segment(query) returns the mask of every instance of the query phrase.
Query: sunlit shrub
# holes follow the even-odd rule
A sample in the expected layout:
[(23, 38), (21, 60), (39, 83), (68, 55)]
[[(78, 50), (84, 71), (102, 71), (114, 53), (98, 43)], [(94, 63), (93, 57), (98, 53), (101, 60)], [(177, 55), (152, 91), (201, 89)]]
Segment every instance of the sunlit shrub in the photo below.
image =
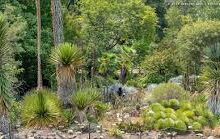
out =
[(185, 90), (181, 87), (178, 85), (171, 83), (166, 83), (159, 85), (157, 88), (156, 87), (152, 93), (152, 98), (154, 102), (162, 102), (164, 100), (168, 100), (172, 99), (183, 100), (187, 98), (187, 94)]

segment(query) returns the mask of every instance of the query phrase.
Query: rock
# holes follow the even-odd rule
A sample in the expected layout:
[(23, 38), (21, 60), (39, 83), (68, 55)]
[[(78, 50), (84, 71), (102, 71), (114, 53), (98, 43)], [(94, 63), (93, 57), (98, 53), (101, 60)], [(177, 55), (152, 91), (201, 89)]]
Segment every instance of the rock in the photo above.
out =
[(102, 135), (98, 138), (103, 139), (104, 139), (104, 135), (103, 137)]
[(69, 130), (66, 132), (70, 135), (73, 135), (74, 133), (74, 131), (70, 129), (71, 130)]
[(203, 137), (203, 134), (199, 133), (197, 134), (196, 135), (196, 136)]
[(59, 131), (60, 129), (64, 129), (64, 126), (58, 126)]
[(206, 139), (215, 139), (215, 137), (214, 136), (210, 136)]

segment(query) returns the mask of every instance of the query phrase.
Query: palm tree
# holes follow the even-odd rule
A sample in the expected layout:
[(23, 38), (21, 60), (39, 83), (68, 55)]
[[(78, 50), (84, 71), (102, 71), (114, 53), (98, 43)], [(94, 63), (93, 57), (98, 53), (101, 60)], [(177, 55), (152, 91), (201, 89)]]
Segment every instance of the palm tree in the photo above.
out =
[(125, 46), (121, 48), (121, 53), (118, 58), (119, 59), (118, 62), (119, 60), (120, 70), (120, 79), (122, 84), (125, 84), (126, 83), (127, 75), (130, 68), (131, 70), (131, 68), (133, 64), (133, 62), (132, 64), (134, 58), (136, 54), (136, 52), (133, 48), (125, 47)]
[(52, 51), (51, 59), (52, 63), (57, 66), (57, 71), (58, 91), (58, 95), (59, 97), (62, 101), (64, 105), (65, 106), (69, 106), (67, 105), (71, 104), (71, 96), (76, 90), (76, 82), (75, 75), (77, 71), (77, 69), (81, 67), (83, 65), (84, 61), (84, 59), (81, 50), (76, 46), (69, 43), (65, 43), (54, 49), (53, 53)]
[(212, 111), (214, 114), (219, 115), (220, 113), (220, 44), (218, 43), (214, 44), (216, 45), (210, 47), (206, 49), (205, 62), (206, 65), (205, 66), (203, 70), (202, 77), (201, 77), (205, 86), (206, 86), (209, 92), (211, 92), (210, 97), (208, 103), (209, 107)]
[(1, 14), (0, 17), (0, 131), (2, 131), (4, 133), (8, 133), (9, 131), (9, 125), (8, 112), (10, 108), (12, 97), (11, 98), (12, 86), (12, 81), (9, 74), (7, 69), (5, 67), (9, 62), (10, 64), (11, 54), (11, 50), (9, 46), (7, 44), (7, 40), (6, 36), (7, 32), (7, 27), (6, 22), (3, 16)]
[(59, 0), (51, 0), (51, 10), (52, 14), (53, 30), (54, 42), (54, 46), (58, 46), (64, 42), (63, 24), (62, 12), (62, 8), (61, 1)]
[(38, 74), (37, 78), (38, 76), (37, 85), (38, 85), (37, 88), (38, 90), (42, 89), (42, 79), (41, 64), (41, 11), (40, 0), (36, 0), (37, 17), (37, 22), (38, 26), (37, 33), (37, 53), (38, 69)]

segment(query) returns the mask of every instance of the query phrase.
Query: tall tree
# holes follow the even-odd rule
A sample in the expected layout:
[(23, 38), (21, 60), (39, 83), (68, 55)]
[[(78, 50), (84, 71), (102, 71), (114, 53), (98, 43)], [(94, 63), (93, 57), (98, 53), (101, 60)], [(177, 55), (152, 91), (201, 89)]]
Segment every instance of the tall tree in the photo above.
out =
[(77, 70), (84, 62), (84, 59), (81, 51), (77, 46), (67, 43), (66, 43), (55, 49), (54, 50), (51, 56), (51, 60), (54, 65), (56, 65), (57, 69), (57, 73), (58, 91), (58, 95), (59, 97), (62, 101), (65, 107), (69, 106), (70, 103), (71, 105), (71, 96), (76, 90), (76, 80), (75, 78)]
[(62, 43), (64, 42), (63, 24), (62, 12), (62, 8), (61, 1), (59, 0), (51, 0), (51, 8), (52, 16), (53, 28), (54, 44), (56, 46), (57, 46)]
[(42, 79), (41, 64), (41, 7), (40, 0), (36, 0), (37, 17), (37, 55), (38, 67), (37, 82), (37, 88), (38, 90), (42, 89)]

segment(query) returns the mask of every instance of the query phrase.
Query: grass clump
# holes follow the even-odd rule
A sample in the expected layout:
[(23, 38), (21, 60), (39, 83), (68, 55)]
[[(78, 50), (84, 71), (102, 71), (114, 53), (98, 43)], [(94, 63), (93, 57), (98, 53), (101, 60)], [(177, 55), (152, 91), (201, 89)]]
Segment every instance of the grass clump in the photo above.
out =
[(30, 94), (25, 97), (23, 102), (23, 106), (21, 114), (22, 120), (25, 125), (29, 127), (33, 127), (40, 128), (47, 127), (51, 125), (56, 126), (62, 119), (62, 110), (60, 106), (60, 102), (59, 100), (54, 93), (48, 90), (41, 90), (39, 91), (34, 91), (30, 92)]

